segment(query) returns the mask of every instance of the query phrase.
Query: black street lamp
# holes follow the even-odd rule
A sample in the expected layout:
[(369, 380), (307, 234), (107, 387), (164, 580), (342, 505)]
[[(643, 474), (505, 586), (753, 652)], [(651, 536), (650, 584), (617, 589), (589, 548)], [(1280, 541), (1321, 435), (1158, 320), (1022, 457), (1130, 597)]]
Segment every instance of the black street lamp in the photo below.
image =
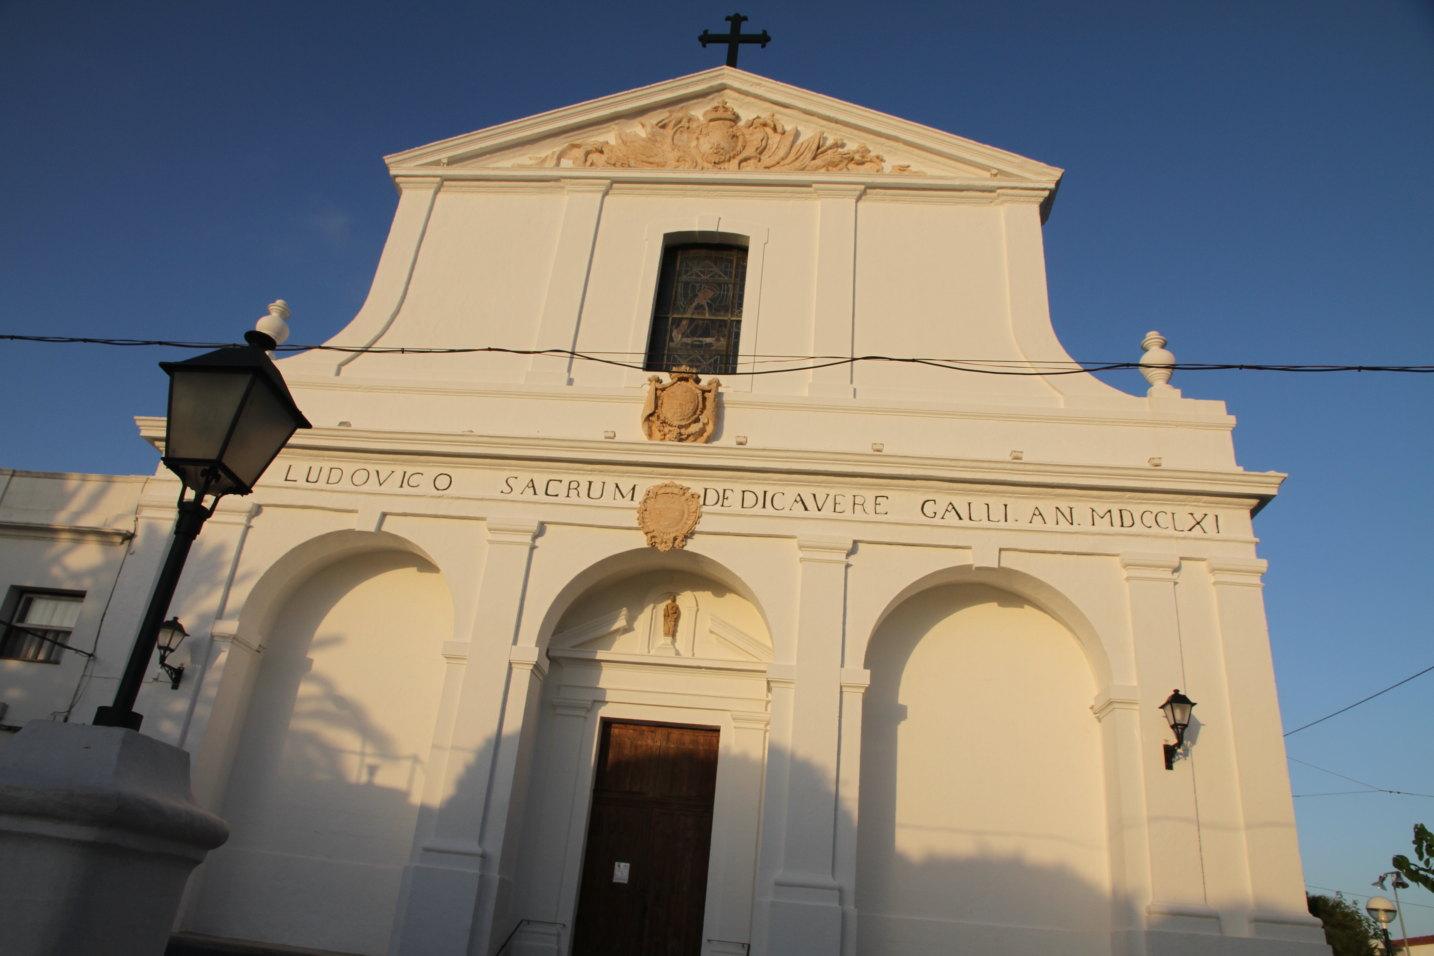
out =
[(112, 705), (98, 707), (93, 724), (139, 730), (143, 717), (132, 710), (192, 543), (222, 496), (229, 494), (247, 495), (296, 429), (312, 427), (295, 404), (279, 372), (267, 353), (287, 337), (288, 307), (281, 300), (270, 306), (270, 314), (260, 320), (260, 329), (245, 334), (247, 345), (225, 347), (184, 361), (159, 363), (170, 379), (164, 462), (182, 481), (173, 537)]

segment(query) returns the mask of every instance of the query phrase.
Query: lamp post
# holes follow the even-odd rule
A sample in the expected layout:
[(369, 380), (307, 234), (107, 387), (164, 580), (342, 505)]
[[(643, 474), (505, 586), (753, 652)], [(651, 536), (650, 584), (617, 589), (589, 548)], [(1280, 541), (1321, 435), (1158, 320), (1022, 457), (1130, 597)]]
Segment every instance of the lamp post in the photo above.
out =
[(1398, 870), (1391, 870), (1381, 874), (1372, 884), (1381, 889), (1385, 889), (1385, 881), (1392, 877), (1392, 888), (1394, 896), (1394, 904), (1398, 914), (1402, 938), (1405, 942), (1402, 948), (1408, 953), (1408, 933), (1399, 899), (1398, 890), (1402, 888), (1407, 889), (1411, 885)]
[(1396, 906), (1385, 897), (1376, 896), (1367, 901), (1366, 908), (1367, 913), (1380, 924), (1386, 956), (1393, 956), (1390, 937), (1388, 928), (1396, 914)]
[(296, 429), (311, 427), (294, 402), (268, 352), (287, 339), (289, 307), (280, 299), (245, 337), (247, 345), (225, 347), (184, 361), (159, 363), (170, 379), (164, 463), (182, 482), (173, 537), (112, 704), (98, 707), (93, 724), (139, 730), (143, 717), (132, 710), (191, 545), (222, 496), (229, 494), (247, 495)]

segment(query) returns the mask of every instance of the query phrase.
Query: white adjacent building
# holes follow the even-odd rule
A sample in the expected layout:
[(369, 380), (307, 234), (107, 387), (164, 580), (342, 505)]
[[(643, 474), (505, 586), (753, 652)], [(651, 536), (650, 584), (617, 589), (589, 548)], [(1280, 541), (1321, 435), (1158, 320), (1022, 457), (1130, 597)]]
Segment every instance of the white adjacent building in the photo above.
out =
[[(228, 820), (233, 836), (192, 876), (179, 931), (345, 953), (510, 954), (1053, 954), (1127, 956), (1327, 953), (1305, 905), (1252, 523), (1283, 477), (1239, 468), (1223, 403), (1185, 399), (1169, 384), (1163, 340), (1147, 336), (1148, 376), (1134, 396), (1065, 369), (1048, 310), (1041, 232), (1061, 171), (990, 147), (724, 66), (389, 156), (399, 206), (367, 302), (331, 345), (278, 363), (313, 430), (298, 433), (250, 498), (226, 499), (197, 542), (171, 610), (189, 629), (180, 688), (156, 679), (139, 697), (146, 731), (190, 750), (196, 798)], [(0, 722), (89, 717), (111, 695), (172, 524), (178, 483), (162, 469), (149, 479), (0, 472), (0, 586), (6, 588)], [(1177, 686), (1199, 702), (1186, 744), (1167, 771), (1162, 703)], [(513, 350), (392, 354), (383, 349), (457, 346)], [(163, 420), (139, 418), (142, 434), (162, 445)], [(925, 357), (942, 362), (840, 361), (861, 356)]]

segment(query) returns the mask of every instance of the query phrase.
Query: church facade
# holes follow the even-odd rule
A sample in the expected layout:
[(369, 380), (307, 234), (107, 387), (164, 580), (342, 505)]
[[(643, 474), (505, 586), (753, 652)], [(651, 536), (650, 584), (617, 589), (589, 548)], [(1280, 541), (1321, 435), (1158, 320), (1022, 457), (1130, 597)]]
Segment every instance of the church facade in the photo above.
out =
[[(1328, 952), (1306, 911), (1252, 522), (1282, 478), (1239, 468), (1223, 403), (1185, 399), (1171, 384), (1164, 339), (1151, 332), (1137, 396), (1068, 369), (1048, 312), (1041, 233), (1061, 174), (1057, 168), (724, 66), (389, 156), (399, 203), (367, 302), (329, 346), (278, 361), (313, 429), (298, 433), (250, 497), (225, 500), (197, 542), (171, 610), (188, 628), (180, 686), (156, 680), (140, 695), (145, 730), (190, 750), (196, 799), (228, 820), (232, 836), (192, 876), (178, 930), (338, 953), (467, 954), (670, 953), (853, 956), (993, 952), (1127, 956)], [(112, 692), (170, 530), (178, 483), (162, 471), (150, 479), (5, 473), (0, 512), (8, 622), (0, 672), (1, 722), (89, 716)], [(1199, 703), (1168, 769), (1162, 704), (1176, 687)], [(93, 657), (25, 640), (36, 628)], [(162, 446), (163, 420), (140, 418), (141, 433)]]

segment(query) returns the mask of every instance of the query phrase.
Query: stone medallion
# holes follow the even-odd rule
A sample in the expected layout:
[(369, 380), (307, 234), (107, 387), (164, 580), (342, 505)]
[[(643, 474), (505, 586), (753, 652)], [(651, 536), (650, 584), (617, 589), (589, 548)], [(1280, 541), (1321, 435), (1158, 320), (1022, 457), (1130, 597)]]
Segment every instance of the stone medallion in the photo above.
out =
[(638, 525), (650, 546), (660, 551), (684, 548), (688, 538), (693, 532), (701, 517), (701, 503), (697, 493), (684, 485), (673, 482), (665, 482), (650, 487), (645, 493), (637, 509)]
[(714, 378), (704, 385), (698, 375), (689, 368), (680, 367), (670, 372), (668, 383), (663, 383), (659, 376), (649, 376), (648, 391), (644, 406), (642, 422), (644, 433), (649, 440), (707, 443), (715, 430), (717, 397), (720, 381)]

